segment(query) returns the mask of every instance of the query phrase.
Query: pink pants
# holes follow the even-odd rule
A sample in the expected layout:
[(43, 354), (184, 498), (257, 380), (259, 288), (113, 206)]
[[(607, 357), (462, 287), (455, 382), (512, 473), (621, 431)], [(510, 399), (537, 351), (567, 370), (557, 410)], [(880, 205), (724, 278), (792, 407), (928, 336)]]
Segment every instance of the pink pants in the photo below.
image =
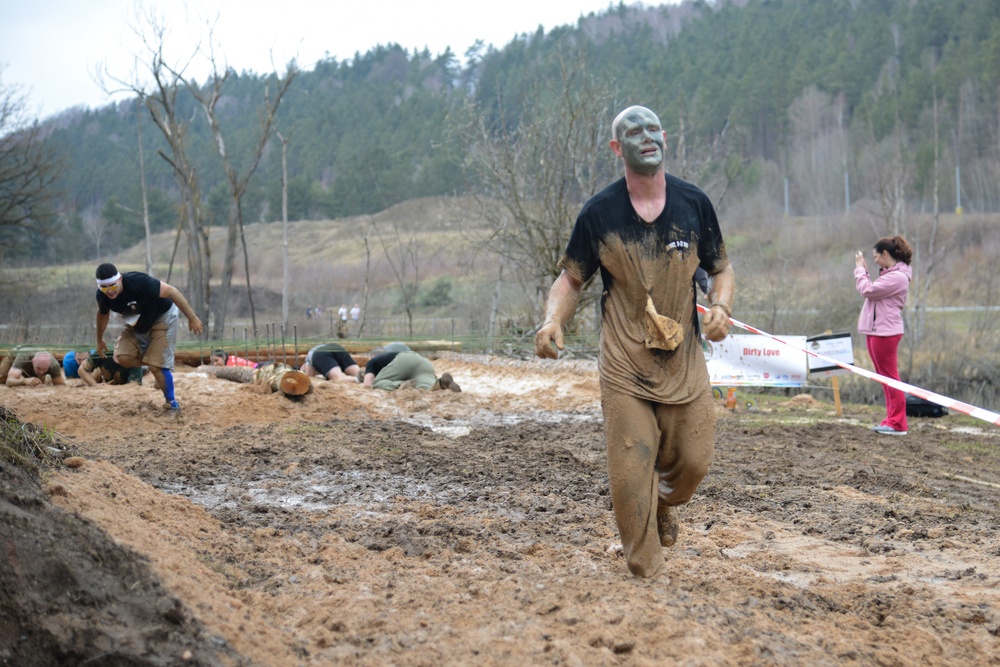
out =
[[(877, 336), (867, 335), (866, 340), (867, 350), (878, 374), (894, 379), (899, 380), (897, 357), (897, 352), (902, 333), (891, 336)], [(905, 395), (903, 391), (883, 385), (886, 407), (886, 417), (880, 424), (902, 431), (908, 430), (906, 414), (906, 406)]]

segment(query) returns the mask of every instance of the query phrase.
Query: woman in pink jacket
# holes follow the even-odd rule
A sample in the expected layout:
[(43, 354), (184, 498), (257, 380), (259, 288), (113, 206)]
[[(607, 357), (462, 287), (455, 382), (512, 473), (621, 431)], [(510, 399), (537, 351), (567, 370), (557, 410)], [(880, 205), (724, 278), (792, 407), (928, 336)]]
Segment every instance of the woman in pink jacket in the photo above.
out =
[[(878, 374), (894, 379), (899, 380), (897, 350), (904, 331), (902, 313), (905, 305), (912, 273), (910, 262), (912, 258), (912, 248), (902, 236), (881, 238), (875, 243), (873, 251), (875, 262), (879, 268), (879, 275), (873, 282), (869, 277), (865, 259), (861, 250), (856, 255), (856, 266), (854, 273), (857, 290), (865, 299), (858, 321), (859, 333), (866, 335), (867, 350)], [(905, 392), (883, 385), (886, 405), (886, 418), (872, 430), (880, 434), (907, 435), (907, 426)]]

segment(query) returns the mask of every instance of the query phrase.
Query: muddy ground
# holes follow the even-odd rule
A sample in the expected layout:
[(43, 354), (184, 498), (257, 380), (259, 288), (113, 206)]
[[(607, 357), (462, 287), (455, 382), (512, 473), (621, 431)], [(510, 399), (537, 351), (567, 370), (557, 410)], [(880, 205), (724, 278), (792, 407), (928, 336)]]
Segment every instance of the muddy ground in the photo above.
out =
[(8, 665), (806, 665), (1000, 665), (1000, 432), (965, 418), (912, 419), (909, 436), (876, 438), (867, 429), (877, 421), (875, 407), (848, 406), (838, 419), (828, 396), (773, 397), (733, 412), (720, 405), (716, 461), (694, 500), (683, 509), (680, 540), (665, 553), (664, 576), (644, 581), (630, 576), (621, 557), (610, 506), (595, 366), (589, 361), (533, 362), (453, 355), (435, 360), (437, 369), (451, 371), (464, 392), (380, 391), (315, 380), (315, 392), (299, 401), (181, 368), (175, 376), (183, 417), (165, 414), (152, 386), (0, 388), (0, 402), (24, 420), (61, 435), (83, 461), (54, 466), (36, 483), (7, 463), (0, 476), (0, 664)]

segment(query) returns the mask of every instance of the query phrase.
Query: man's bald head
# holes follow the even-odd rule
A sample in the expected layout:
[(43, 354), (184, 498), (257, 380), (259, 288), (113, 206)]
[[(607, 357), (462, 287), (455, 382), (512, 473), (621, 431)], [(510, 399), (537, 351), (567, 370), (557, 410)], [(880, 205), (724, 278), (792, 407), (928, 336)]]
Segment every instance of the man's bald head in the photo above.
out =
[(625, 162), (627, 176), (631, 173), (644, 176), (651, 176), (658, 173), (662, 169), (666, 145), (666, 137), (657, 115), (646, 107), (635, 105), (627, 108), (618, 114), (612, 124), (613, 139), (609, 143), (611, 150)]
[(615, 118), (612, 123), (612, 138), (621, 141), (620, 133), (624, 130), (623, 121), (628, 117), (638, 118), (641, 117), (647, 121), (651, 118), (658, 126), (660, 123), (658, 116), (648, 108), (640, 105), (633, 105), (621, 111)]
[(47, 373), (53, 361), (52, 355), (49, 352), (41, 351), (35, 354), (32, 359), (32, 366), (36, 377), (41, 377)]

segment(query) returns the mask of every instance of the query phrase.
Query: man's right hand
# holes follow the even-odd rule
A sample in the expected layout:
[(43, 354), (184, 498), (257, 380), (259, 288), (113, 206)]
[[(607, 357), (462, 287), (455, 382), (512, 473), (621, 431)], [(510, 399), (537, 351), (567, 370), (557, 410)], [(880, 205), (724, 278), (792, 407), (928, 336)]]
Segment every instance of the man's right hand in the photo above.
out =
[(558, 350), (564, 350), (564, 343), (562, 327), (554, 322), (549, 321), (543, 324), (536, 334), (535, 339), (535, 354), (540, 358), (547, 358), (554, 359), (558, 358), (558, 352), (553, 347), (553, 343)]
[(96, 349), (98, 354), (103, 358), (107, 356), (107, 351), (108, 349), (103, 339), (99, 339), (97, 343)]

